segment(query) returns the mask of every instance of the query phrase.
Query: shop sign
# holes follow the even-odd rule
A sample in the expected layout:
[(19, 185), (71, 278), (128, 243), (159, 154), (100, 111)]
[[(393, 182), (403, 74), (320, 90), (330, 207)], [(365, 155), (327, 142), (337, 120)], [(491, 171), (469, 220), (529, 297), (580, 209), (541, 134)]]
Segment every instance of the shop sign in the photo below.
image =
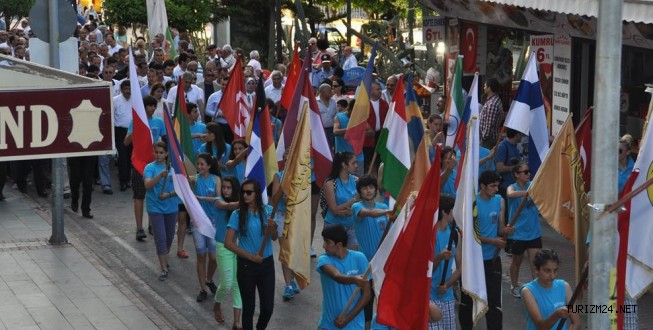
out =
[(422, 21), (423, 23), (422, 27), (423, 35), (422, 39), (424, 43), (434, 43), (443, 42), (445, 38), (446, 20), (444, 17), (434, 16), (425, 16)]
[(554, 47), (554, 35), (532, 35), (530, 38), (530, 48), (534, 53), (536, 57), (538, 74), (541, 88), (547, 112), (547, 126), (551, 131), (551, 111), (553, 88), (553, 69)]
[(113, 122), (110, 89), (106, 86), (65, 89), (33, 90), (3, 90), (0, 106), (0, 161), (97, 155), (110, 154), (114, 148), (113, 141)]
[(556, 135), (570, 112), (571, 72), (572, 51), (571, 38), (569, 34), (563, 29), (556, 29), (554, 38), (553, 63), (553, 78), (552, 115), (552, 134)]

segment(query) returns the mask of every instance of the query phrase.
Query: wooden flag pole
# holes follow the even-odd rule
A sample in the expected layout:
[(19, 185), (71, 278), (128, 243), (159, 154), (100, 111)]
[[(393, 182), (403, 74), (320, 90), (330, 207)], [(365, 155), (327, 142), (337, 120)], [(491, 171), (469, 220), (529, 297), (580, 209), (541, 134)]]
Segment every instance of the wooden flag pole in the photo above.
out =
[(646, 181), (640, 186), (623, 196), (623, 197), (603, 211), (597, 218), (596, 220), (599, 220), (605, 216), (618, 210), (626, 203), (631, 199), (646, 189), (653, 184), (653, 177)]
[[(511, 218), (508, 226), (513, 227), (514, 227), (515, 224), (521, 212), (525, 206), (527, 202), (528, 198), (528, 193), (524, 196), (523, 196), (521, 201), (516, 211)], [(497, 249), (492, 260), (496, 259), (500, 253), (501, 249)], [(507, 235), (502, 236), (507, 238)]]
[[(454, 221), (451, 225), (451, 231), (449, 239), (448, 244), (447, 250), (450, 251), (452, 250), (452, 245), (454, 240), (454, 236), (455, 236), (457, 232), (456, 229), (456, 225)], [(446, 278), (447, 271), (446, 271), (449, 266), (450, 259), (446, 259), (444, 265), (442, 275), (440, 283), (441, 286), (444, 285)]]
[[(567, 305), (568, 306), (573, 306), (580, 295), (582, 291), (582, 288), (588, 277), (588, 265), (586, 264), (583, 269), (583, 271), (580, 279)], [(563, 329), (567, 319), (564, 318), (559, 320), (561, 321), (558, 323), (557, 330), (561, 330)]]
[(367, 174), (368, 176), (371, 175), (374, 168), (374, 164), (375, 164), (378, 153), (376, 152), (375, 151), (371, 160), (369, 168)]

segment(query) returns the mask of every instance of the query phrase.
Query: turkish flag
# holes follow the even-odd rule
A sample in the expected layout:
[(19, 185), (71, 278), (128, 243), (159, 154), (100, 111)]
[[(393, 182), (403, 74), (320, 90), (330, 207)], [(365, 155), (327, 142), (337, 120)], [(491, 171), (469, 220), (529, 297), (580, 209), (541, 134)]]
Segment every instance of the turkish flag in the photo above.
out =
[(589, 192), (591, 188), (590, 181), (591, 183), (591, 155), (592, 143), (591, 139), (592, 123), (592, 116), (593, 108), (590, 107), (585, 113), (583, 118), (575, 131), (580, 155), (583, 174), (583, 178), (586, 192)]
[(463, 61), (463, 72), (468, 73), (475, 73), (477, 70), (476, 60), (477, 58), (477, 50), (478, 28), (478, 24), (462, 23), (462, 31), (461, 54), (464, 56)]

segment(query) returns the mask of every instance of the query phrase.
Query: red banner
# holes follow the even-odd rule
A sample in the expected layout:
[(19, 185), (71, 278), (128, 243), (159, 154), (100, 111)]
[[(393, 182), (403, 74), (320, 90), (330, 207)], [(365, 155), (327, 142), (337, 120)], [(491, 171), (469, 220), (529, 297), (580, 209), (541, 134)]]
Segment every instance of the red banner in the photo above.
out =
[(463, 73), (475, 73), (477, 70), (477, 54), (478, 32), (478, 24), (463, 23), (461, 31), (461, 53), (464, 57), (463, 60)]
[(2, 101), (0, 105), (0, 161), (109, 154), (113, 149), (114, 133), (110, 91), (109, 87), (81, 87), (83, 88), (40, 90), (18, 90), (2, 91)]

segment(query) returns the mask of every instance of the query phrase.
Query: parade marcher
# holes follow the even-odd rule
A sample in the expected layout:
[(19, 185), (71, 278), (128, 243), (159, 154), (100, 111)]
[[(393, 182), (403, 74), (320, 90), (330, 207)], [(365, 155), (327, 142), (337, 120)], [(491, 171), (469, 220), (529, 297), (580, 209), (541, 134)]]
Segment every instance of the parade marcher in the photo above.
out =
[(328, 83), (324, 83), (319, 86), (317, 99), (317, 103), (322, 121), (326, 138), (330, 148), (333, 148), (334, 144), (334, 118), (337, 114), (337, 110), (336, 101), (332, 97), (332, 88)]
[[(262, 197), (262, 189), (257, 180), (248, 179), (243, 182), (240, 193), (239, 208), (233, 212), (228, 223), (225, 241), (225, 246), (237, 255), (237, 278), (243, 305), (242, 325), (244, 330), (252, 330), (257, 289), (260, 303), (259, 317), (256, 325), (256, 329), (265, 329), (272, 315), (274, 306), (275, 273), (273, 255), (272, 240), (276, 240), (278, 231), (276, 222), (271, 217), (272, 208), (263, 204)], [(266, 244), (262, 255), (257, 254), (262, 244)]]
[(539, 329), (552, 329), (556, 327), (559, 322), (564, 322), (568, 317), (571, 321), (571, 327), (566, 322), (563, 329), (580, 329), (580, 316), (576, 313), (570, 313), (567, 303), (571, 300), (572, 292), (570, 285), (562, 279), (556, 279), (559, 267), (560, 260), (556, 252), (548, 249), (544, 249), (537, 252), (534, 258), (534, 263), (536, 275), (535, 279), (525, 285), (521, 290), (521, 294), (526, 312), (527, 322), (526, 329), (530, 330)]
[(245, 162), (244, 158), (239, 160), (236, 159), (239, 154), (247, 149), (248, 147), (247, 143), (243, 140), (234, 140), (231, 147), (231, 151), (229, 154), (229, 159), (226, 163), (224, 169), (221, 168), (221, 172), (225, 175), (234, 176), (241, 184), (244, 180), (245, 168)]
[[(351, 115), (352, 109), (353, 111), (354, 100), (348, 102), (345, 100), (340, 100), (336, 102), (336, 104), (338, 111), (334, 118), (333, 132), (335, 141), (334, 147), (336, 153), (343, 152), (353, 152), (354, 150), (352, 145), (345, 139), (345, 135)], [(364, 157), (362, 152), (355, 156), (358, 166), (356, 173), (359, 177), (363, 175), (364, 163)]]
[(174, 185), (166, 163), (166, 159), (168, 155), (166, 142), (161, 141), (154, 144), (154, 149), (155, 161), (146, 165), (143, 176), (144, 184), (146, 191), (146, 203), (149, 220), (152, 226), (158, 259), (161, 268), (160, 281), (165, 281), (168, 277), (168, 265), (167, 258), (173, 239), (179, 200), (176, 196), (174, 189)]
[(453, 148), (449, 146), (442, 147), (441, 154), (442, 163), (441, 166), (441, 193), (449, 194), (455, 197), (456, 195), (456, 189), (455, 184), (457, 173), (457, 160), (456, 153)]
[(274, 70), (270, 75), (270, 79), (272, 80), (272, 84), (266, 87), (265, 88), (265, 93), (266, 97), (272, 99), (276, 103), (280, 101), (282, 94), (284, 86), (282, 83), (283, 79), (283, 75), (280, 71)]
[(331, 85), (332, 87), (332, 98), (337, 102), (341, 100), (349, 101), (349, 97), (346, 92), (346, 87), (342, 78), (337, 78), (339, 79), (334, 79)]
[(324, 198), (328, 207), (324, 218), (325, 224), (341, 224), (347, 231), (348, 236), (347, 243), (347, 247), (351, 249), (358, 249), (358, 244), (354, 230), (351, 206), (358, 201), (356, 187), (356, 179), (355, 175), (358, 165), (353, 153), (349, 152), (342, 152), (336, 154), (333, 161), (332, 170), (322, 189), (324, 190)]
[[(518, 282), (520, 266), (523, 260), (524, 252), (527, 252), (528, 262), (533, 278), (535, 278), (536, 270), (534, 264), (534, 259), (536, 254), (542, 247), (540, 216), (537, 208), (529, 197), (526, 203), (519, 214), (514, 226), (514, 233), (508, 237), (507, 245), (509, 245), (512, 256), (512, 261), (510, 267), (511, 293), (514, 297), (519, 298), (522, 284)], [(508, 207), (508, 215), (507, 219), (512, 219), (524, 197), (527, 196), (527, 191), (531, 183), (530, 178), (530, 172), (527, 164), (522, 162), (513, 168), (512, 173), (516, 181), (507, 188)]]
[(223, 176), (222, 187), (221, 186), (222, 196), (217, 197), (214, 203), (217, 208), (216, 225), (216, 232), (217, 260), (219, 276), (220, 280), (214, 300), (214, 317), (218, 323), (223, 324), (225, 320), (222, 312), (221, 305), (227, 293), (231, 293), (233, 296), (232, 303), (234, 316), (233, 329), (241, 329), (242, 300), (236, 277), (237, 263), (236, 254), (225, 247), (225, 237), (227, 229), (227, 224), (233, 211), (238, 208), (239, 204), (240, 187), (237, 178), (230, 176)]
[[(82, 156), (78, 157), (69, 157), (67, 160), (68, 164), (70, 188), (71, 192), (71, 208), (74, 212), (78, 212), (80, 192), (80, 183), (82, 186), (82, 200), (81, 202), (82, 216), (89, 219), (93, 218), (90, 207), (92, 199), (94, 169), (97, 163), (98, 156)], [(0, 196), (2, 195), (0, 186)]]
[[(433, 263), (435, 267), (432, 273), (431, 282), (430, 299), (432, 303), (436, 305), (442, 314), (442, 318), (436, 322), (429, 322), (428, 330), (441, 330), (456, 329), (455, 306), (455, 299), (453, 291), (454, 284), (458, 282), (461, 274), (461, 248), (458, 244), (460, 241), (459, 234), (455, 227), (453, 215), (453, 210), (455, 199), (452, 195), (441, 194), (439, 203), (436, 238)], [(452, 272), (452, 267), (455, 261), (455, 271)], [(453, 243), (451, 247), (448, 246), (450, 239)], [(444, 283), (440, 283), (444, 278)]]
[[(505, 210), (504, 198), (497, 194), (501, 177), (495, 172), (485, 171), (479, 177), (479, 191), (476, 197), (476, 201), (478, 216), (478, 224), (482, 251), (488, 303), (488, 310), (485, 316), (488, 330), (501, 330), (503, 315), (501, 308), (502, 303), (502, 265), (498, 252), (504, 247), (506, 242), (501, 236), (509, 235), (514, 232), (513, 228), (504, 226)], [(461, 302), (459, 310), (459, 321), (463, 329), (472, 329), (472, 298), (464, 292), (461, 295)], [(475, 276), (478, 274), (465, 274), (461, 276)]]
[[(349, 235), (346, 229), (339, 224), (325, 226), (322, 232), (324, 253), (320, 255), (317, 261), (317, 270), (320, 275), (323, 298), (322, 309), (322, 314), (318, 324), (318, 329), (322, 330), (341, 329), (365, 329), (365, 324), (364, 314), (359, 312), (368, 304), (371, 297), (371, 291), (369, 279), (362, 276), (368, 268), (368, 261), (363, 253), (347, 248)], [(342, 319), (338, 317), (345, 307), (349, 298), (357, 287), (362, 288), (362, 294), (352, 306)]]
[(429, 116), (427, 121), (427, 125), (430, 143), (429, 148), (429, 159), (431, 164), (434, 162), (437, 148), (437, 144), (444, 145), (446, 137), (443, 131), (443, 120), (441, 115), (434, 113)]

